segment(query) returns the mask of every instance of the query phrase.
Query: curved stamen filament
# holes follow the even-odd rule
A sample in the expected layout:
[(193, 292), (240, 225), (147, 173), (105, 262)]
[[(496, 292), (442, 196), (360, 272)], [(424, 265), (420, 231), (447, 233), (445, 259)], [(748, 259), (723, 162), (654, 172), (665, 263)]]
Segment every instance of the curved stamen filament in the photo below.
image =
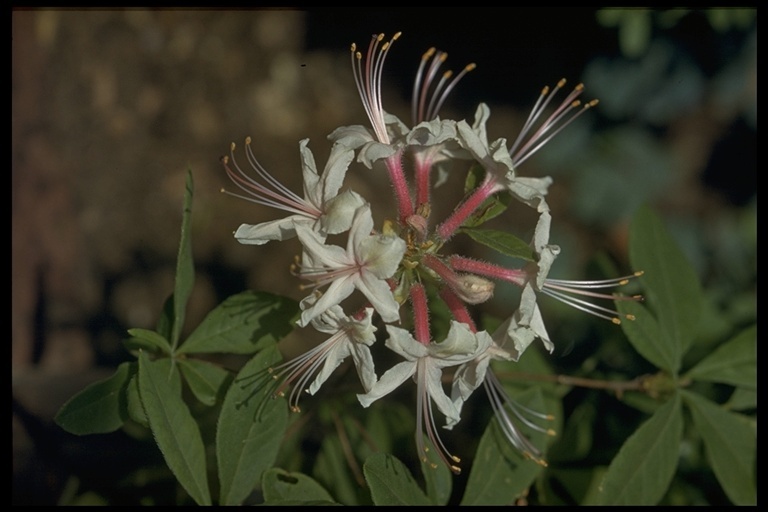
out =
[(535, 431), (545, 433), (550, 436), (554, 436), (555, 432), (551, 429), (544, 428), (532, 421), (531, 417), (541, 420), (550, 421), (554, 419), (551, 415), (544, 414), (526, 407), (511, 399), (494, 373), (490, 369), (486, 374), (483, 384), (486, 390), (497, 420), (504, 433), (513, 446), (521, 452), (525, 457), (533, 460), (543, 466), (547, 466), (546, 462), (541, 458), (542, 453), (518, 428), (516, 420)]
[(362, 62), (362, 56), (353, 42), (351, 46), (351, 55), (356, 85), (364, 107), (379, 142), (386, 144), (390, 143), (384, 119), (381, 97), (381, 75), (385, 60), (392, 43), (400, 37), (401, 32), (397, 32), (389, 41), (378, 47), (384, 38), (384, 34), (373, 35), (366, 56), (364, 68)]
[(304, 354), (278, 366), (268, 369), (273, 379), (281, 382), (272, 395), (279, 396), (284, 396), (286, 387), (294, 383), (288, 399), (289, 407), (294, 412), (300, 412), (299, 401), (302, 392), (308, 392), (308, 383), (324, 362), (328, 354), (338, 340), (342, 339), (346, 334), (341, 331)]
[(599, 100), (593, 100), (585, 104), (576, 113), (572, 112), (583, 104), (576, 98), (583, 92), (584, 84), (578, 84), (540, 126), (530, 136), (524, 144), (523, 141), (529, 134), (538, 120), (542, 115), (555, 95), (565, 86), (566, 80), (562, 79), (552, 88), (544, 87), (517, 138), (509, 150), (514, 166), (518, 166), (528, 159), (571, 123), (588, 109), (596, 106)]
[[(230, 157), (222, 157), (222, 163), (229, 178), (236, 186), (248, 194), (248, 196), (237, 194), (222, 189), (223, 193), (258, 204), (278, 209), (292, 213), (316, 218), (321, 216), (322, 212), (313, 205), (290, 190), (268, 173), (261, 165), (255, 157), (251, 149), (251, 138), (247, 137), (245, 142), (247, 159), (252, 168), (271, 188), (264, 185), (243, 171), (238, 164), (234, 155), (235, 143), (231, 143)], [(235, 170), (230, 167), (230, 160)]]
[[(430, 95), (430, 89), (441, 66), (447, 58), (447, 53), (437, 50), (433, 47), (423, 54), (415, 81), (412, 96), (412, 120), (414, 125), (436, 118), (439, 111), (447, 97), (464, 75), (477, 67), (474, 63), (469, 64), (449, 82), (454, 73), (450, 70), (443, 73), (441, 78)], [(426, 65), (429, 60), (429, 66)]]

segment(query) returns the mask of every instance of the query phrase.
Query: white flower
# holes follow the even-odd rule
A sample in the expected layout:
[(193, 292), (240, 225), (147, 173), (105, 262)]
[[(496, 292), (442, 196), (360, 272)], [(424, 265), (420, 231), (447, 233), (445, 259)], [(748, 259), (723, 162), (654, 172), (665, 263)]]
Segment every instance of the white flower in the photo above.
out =
[(452, 321), (446, 340), (440, 343), (423, 344), (416, 340), (411, 333), (403, 329), (387, 325), (387, 329), (390, 336), (386, 342), (386, 346), (406, 359), (385, 372), (369, 392), (358, 396), (359, 402), (367, 408), (371, 403), (388, 394), (405, 382), (409, 377), (413, 377), (417, 385), (417, 420), (416, 443), (422, 457), (426, 460), (426, 450), (422, 434), (425, 430), (428, 437), (437, 450), (441, 458), (453, 471), (458, 473), (460, 469), (453, 463), (460, 462), (458, 458), (451, 455), (445, 447), (436, 431), (431, 405), (432, 401), (446, 417), (448, 424), (454, 425), (460, 418), (459, 410), (445, 392), (441, 381), (443, 368), (462, 364), (472, 360), (487, 350), (492, 340), (485, 332), (474, 333), (463, 323)]
[(302, 266), (300, 272), (301, 277), (314, 282), (316, 287), (330, 285), (318, 300), (303, 311), (299, 324), (304, 327), (314, 318), (346, 298), (356, 289), (362, 292), (385, 322), (399, 321), (399, 306), (386, 280), (394, 275), (405, 252), (406, 246), (405, 242), (397, 236), (386, 234), (372, 234), (373, 222), (369, 205), (364, 205), (355, 211), (348, 236), (346, 250), (337, 246), (325, 244), (323, 239), (314, 231), (301, 224), (297, 224), (295, 228), (301, 242), (312, 266)]
[(300, 141), (300, 150), (304, 183), (304, 198), (299, 196), (288, 189), (267, 172), (258, 162), (252, 152), (249, 137), (246, 141), (246, 155), (251, 166), (260, 177), (263, 183), (259, 182), (242, 171), (236, 163), (233, 152), (231, 159), (236, 171), (229, 168), (228, 163), (229, 159), (225, 159), (224, 164), (230, 178), (236, 185), (249, 194), (249, 196), (237, 196), (250, 201), (283, 210), (289, 213), (287, 217), (254, 225), (242, 224), (235, 233), (235, 237), (241, 244), (262, 245), (273, 240), (286, 240), (296, 236), (295, 225), (305, 225), (322, 235), (341, 233), (349, 229), (353, 212), (365, 202), (357, 193), (349, 190), (339, 193), (349, 165), (354, 156), (354, 152), (342, 145), (334, 145), (322, 175), (318, 174), (313, 154), (307, 146), (308, 138)]
[[(355, 316), (346, 316), (340, 306), (333, 306), (312, 321), (313, 328), (332, 336), (319, 345), (298, 357), (271, 370), (275, 379), (283, 379), (275, 394), (283, 394), (286, 386), (295, 383), (289, 398), (290, 409), (299, 412), (298, 404), (300, 393), (306, 391), (313, 396), (333, 372), (348, 356), (352, 357), (363, 387), (367, 392), (376, 383), (376, 377), (373, 359), (369, 348), (375, 341), (375, 328), (372, 324), (373, 309), (368, 307)], [(314, 374), (314, 379), (309, 388), (305, 387)], [(312, 299), (308, 298), (306, 304), (312, 304)]]

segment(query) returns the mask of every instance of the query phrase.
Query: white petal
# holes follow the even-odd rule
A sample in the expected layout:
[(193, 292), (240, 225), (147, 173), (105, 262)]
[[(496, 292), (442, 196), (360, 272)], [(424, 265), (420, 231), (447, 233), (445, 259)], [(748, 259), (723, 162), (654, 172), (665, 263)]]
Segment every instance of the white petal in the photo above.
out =
[(425, 345), (417, 341), (409, 331), (392, 325), (386, 325), (389, 336), (385, 343), (388, 348), (410, 361), (414, 361), (420, 358), (428, 356), (429, 352)]
[(416, 367), (416, 363), (411, 361), (404, 361), (396, 365), (385, 372), (367, 394), (358, 394), (357, 397), (363, 407), (367, 407), (373, 402), (393, 391), (415, 373)]
[(320, 315), (333, 306), (337, 305), (354, 291), (354, 285), (351, 278), (347, 277), (336, 279), (315, 303), (302, 312), (301, 319), (297, 322), (299, 326), (305, 327), (315, 318)]
[(349, 344), (342, 341), (337, 341), (331, 349), (327, 353), (322, 367), (311, 384), (308, 390), (310, 395), (314, 395), (335, 370), (350, 354), (350, 349)]
[(338, 128), (331, 133), (328, 137), (328, 139), (336, 143), (341, 144), (352, 150), (355, 150), (367, 143), (375, 140), (373, 133), (367, 128), (361, 125), (354, 125), (352, 126), (346, 126)]
[(319, 188), (320, 179), (313, 154), (307, 146), (309, 139), (304, 139), (300, 141), (300, 154), (302, 165), (303, 182), (305, 198), (309, 200), (315, 207), (320, 208), (322, 197)]
[(458, 423), (460, 416), (459, 411), (445, 392), (442, 383), (442, 371), (440, 368), (428, 363), (426, 366), (426, 371), (427, 375), (423, 376), (428, 394), (437, 407), (446, 417), (446, 422), (452, 425)]
[(348, 230), (350, 228), (355, 210), (367, 203), (360, 195), (353, 191), (347, 190), (325, 203), (324, 208), (324, 213), (320, 219), (323, 232), (330, 234), (338, 234)]
[(321, 264), (332, 269), (346, 267), (352, 263), (345, 250), (339, 247), (325, 244), (323, 236), (315, 231), (302, 224), (295, 224), (296, 233), (304, 248), (313, 263), (317, 264)]
[(303, 225), (309, 226), (314, 223), (314, 219), (308, 217), (297, 215), (291, 215), (291, 216), (271, 221), (264, 222), (256, 225), (246, 224), (242, 224), (235, 233), (236, 240), (242, 244), (249, 245), (263, 245), (270, 241), (281, 241), (290, 239), (296, 237), (295, 223), (299, 223)]
[(324, 203), (336, 196), (342, 185), (349, 166), (354, 156), (354, 151), (344, 144), (336, 143), (332, 148), (321, 179), (322, 191), (322, 199)]
[(405, 241), (398, 237), (393, 235), (376, 235), (374, 236), (368, 236), (358, 241), (354, 249), (356, 256), (356, 260), (363, 265), (367, 271), (381, 279), (386, 279), (393, 276), (395, 272), (398, 268), (407, 247)]

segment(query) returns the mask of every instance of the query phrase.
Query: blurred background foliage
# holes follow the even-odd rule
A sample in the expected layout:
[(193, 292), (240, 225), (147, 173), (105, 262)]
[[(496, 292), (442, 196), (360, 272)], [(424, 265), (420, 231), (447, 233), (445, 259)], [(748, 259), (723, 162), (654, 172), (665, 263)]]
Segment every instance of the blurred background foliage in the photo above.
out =
[[(249, 135), (263, 165), (296, 191), (300, 189), (298, 140), (309, 137), (318, 162), (328, 153), (327, 134), (342, 124), (367, 124), (349, 68), (349, 43), (367, 44), (370, 33), (404, 31), (387, 60), (384, 83), (385, 108), (407, 120), (410, 86), (422, 52), (434, 45), (450, 54), (446, 66), (457, 70), (472, 61), (479, 66), (463, 80), (442, 111), (443, 117), (471, 119), (478, 101), (490, 104), (489, 136), (514, 139), (541, 87), (563, 78), (586, 83), (585, 99), (598, 98), (600, 103), (520, 169), (523, 175), (552, 175), (553, 241), (563, 247), (551, 276), (567, 280), (629, 272), (626, 229), (638, 206), (648, 204), (660, 214), (698, 273), (707, 298), (699, 342), (689, 355), (694, 361), (756, 319), (756, 39), (756, 9), (448, 9), (440, 10), (87, 10), (13, 10), (12, 19), (12, 340), (14, 504), (81, 502), (137, 503), (149, 499), (167, 476), (154, 446), (132, 433), (79, 440), (60, 431), (50, 421), (62, 403), (84, 385), (107, 374), (129, 356), (119, 342), (131, 327), (151, 328), (172, 285), (185, 172), (191, 168), (196, 184), (192, 239), (198, 276), (187, 316), (191, 327), (225, 297), (249, 288), (301, 298), (288, 268), (299, 245), (239, 246), (230, 235), (240, 223), (268, 220), (275, 214), (218, 193), (227, 183), (217, 158)], [(643, 418), (639, 408), (603, 391), (574, 388), (563, 394), (561, 437), (551, 452), (562, 478), (552, 478), (539, 492), (571, 504), (577, 497), (566, 488), (581, 468), (607, 463)], [(629, 380), (653, 369), (630, 349), (620, 329), (553, 302), (541, 303), (556, 349), (549, 363), (554, 373)], [(680, 473), (665, 499), (670, 504), (727, 504), (692, 437), (681, 451)], [(372, 199), (386, 179), (360, 171), (349, 174), (350, 186)], [(516, 301), (513, 291), (499, 290), (485, 311), (488, 321), (502, 317)], [(728, 399), (727, 391), (713, 385), (712, 398)]]

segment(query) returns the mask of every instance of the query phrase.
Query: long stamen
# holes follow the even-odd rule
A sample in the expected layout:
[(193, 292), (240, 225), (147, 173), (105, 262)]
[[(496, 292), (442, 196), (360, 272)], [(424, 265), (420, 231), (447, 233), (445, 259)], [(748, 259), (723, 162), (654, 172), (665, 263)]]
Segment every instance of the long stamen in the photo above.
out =
[(518, 428), (515, 419), (533, 430), (552, 436), (556, 435), (553, 430), (544, 428), (532, 421), (530, 417), (542, 420), (552, 421), (554, 417), (535, 411), (520, 404), (510, 398), (493, 371), (489, 370), (486, 374), (483, 384), (487, 393), (498, 422), (504, 433), (513, 446), (521, 452), (525, 457), (533, 460), (546, 468), (547, 464), (541, 457), (542, 453)]
[[(552, 88), (544, 87), (517, 138), (509, 150), (514, 166), (518, 166), (527, 160), (561, 131), (587, 110), (597, 105), (598, 100), (593, 100), (583, 105), (577, 98), (584, 90), (583, 84), (578, 84), (572, 91), (549, 116), (530, 136), (525, 143), (523, 143), (557, 92), (565, 86), (566, 80), (562, 79)], [(582, 105), (582, 108), (575, 113), (573, 111)]]
[[(230, 180), (239, 188), (249, 195), (245, 196), (221, 189), (224, 193), (247, 201), (293, 213), (317, 218), (321, 216), (322, 212), (290, 190), (268, 173), (261, 165), (255, 157), (251, 149), (251, 138), (247, 137), (245, 142), (247, 159), (252, 168), (271, 188), (264, 185), (256, 180), (241, 169), (236, 160), (234, 153), (236, 145), (232, 142), (229, 157), (225, 156), (221, 161)], [(230, 160), (234, 169), (229, 166)]]
[(383, 112), (381, 93), (381, 75), (385, 60), (392, 43), (400, 37), (401, 32), (397, 32), (390, 40), (379, 47), (379, 45), (384, 38), (384, 34), (373, 35), (366, 57), (363, 69), (362, 56), (353, 42), (351, 46), (352, 63), (356, 85), (364, 107), (379, 142), (386, 144), (390, 143)]
[(290, 393), (288, 402), (291, 410), (295, 412), (300, 412), (299, 401), (302, 392), (308, 392), (308, 384), (310, 380), (316, 373), (337, 341), (344, 337), (346, 333), (340, 332), (304, 354), (274, 368), (270, 368), (269, 372), (275, 380), (281, 382), (273, 394), (277, 396), (284, 396), (285, 390), (288, 386), (295, 382)]
[[(447, 60), (447, 53), (436, 50), (433, 46), (423, 56), (415, 79), (412, 97), (412, 119), (414, 125), (436, 118), (439, 111), (447, 97), (459, 81), (469, 72), (476, 68), (476, 64), (471, 63), (466, 66), (449, 82), (454, 73), (450, 70), (445, 72), (430, 94), (430, 89), (441, 65)], [(431, 62), (427, 68), (427, 61)]]

